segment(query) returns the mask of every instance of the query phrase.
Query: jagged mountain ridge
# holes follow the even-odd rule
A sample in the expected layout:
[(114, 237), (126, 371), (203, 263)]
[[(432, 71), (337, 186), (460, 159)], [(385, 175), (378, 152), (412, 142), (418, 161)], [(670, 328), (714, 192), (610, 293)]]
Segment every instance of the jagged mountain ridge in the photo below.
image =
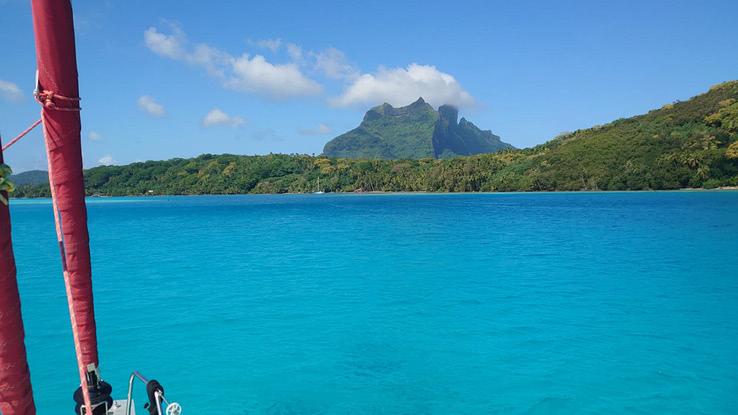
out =
[(406, 107), (396, 108), (386, 102), (367, 111), (360, 126), (331, 140), (324, 146), (324, 154), (329, 157), (352, 158), (378, 158), (387, 159), (410, 158), (449, 158), (462, 155), (470, 155), (493, 152), (505, 149), (515, 149), (512, 145), (503, 142), (489, 130), (483, 131), (464, 118), (458, 121), (458, 110), (450, 105), (442, 105), (436, 110), (421, 98)]
[[(380, 191), (466, 192), (519, 191), (636, 190), (660, 189), (738, 187), (738, 80), (712, 86), (708, 92), (629, 118), (622, 118), (603, 125), (562, 134), (547, 142), (531, 148), (443, 160), (421, 159), (387, 160), (349, 159), (276, 154), (249, 156), (204, 154), (196, 158), (141, 162), (123, 166), (101, 166), (84, 171), (87, 194), (119, 196), (202, 194), (288, 193), (313, 193), (318, 177), (325, 192)], [(11, 197), (50, 197), (48, 184), (18, 186)]]

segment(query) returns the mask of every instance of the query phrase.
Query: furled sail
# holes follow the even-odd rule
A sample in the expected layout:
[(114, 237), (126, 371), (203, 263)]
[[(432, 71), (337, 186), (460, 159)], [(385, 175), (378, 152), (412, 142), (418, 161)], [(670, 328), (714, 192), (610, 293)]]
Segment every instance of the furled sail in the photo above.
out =
[[(4, 203), (0, 203), (0, 412), (4, 415), (32, 415), (36, 413), (34, 403), (24, 341), (25, 335), (21, 315), (21, 307), (16, 277), (16, 269), (11, 238), (11, 220), (8, 206)], [(3, 163), (2, 150), (0, 150), (0, 167)], [(6, 200), (8, 196), (5, 191), (0, 191)]]
[(109, 397), (109, 390), (101, 391), (100, 386), (98, 353), (92, 289), (90, 256), (80, 136), (81, 131), (78, 81), (72, 8), (69, 0), (32, 0), (33, 19), (36, 44), (38, 80), (35, 95), (37, 100), (42, 106), (42, 116), (49, 168), (49, 177), (55, 217), (76, 351), (80, 374), (82, 402), (78, 407), (85, 406), (88, 414), (99, 412), (90, 410)]

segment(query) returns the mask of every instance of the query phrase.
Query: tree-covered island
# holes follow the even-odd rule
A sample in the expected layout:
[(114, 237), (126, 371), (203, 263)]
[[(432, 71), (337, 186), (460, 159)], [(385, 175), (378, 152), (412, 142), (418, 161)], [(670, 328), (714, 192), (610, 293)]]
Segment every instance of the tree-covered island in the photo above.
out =
[[(738, 185), (738, 80), (714, 86), (707, 92), (685, 101), (665, 105), (646, 114), (560, 135), (552, 140), (532, 148), (449, 158), (354, 159), (320, 156), (273, 154), (261, 156), (217, 155), (204, 154), (196, 158), (141, 162), (123, 166), (101, 166), (84, 171), (87, 194), (111, 196), (276, 193), (303, 193), (316, 191), (320, 180), (320, 190), (332, 192), (379, 191), (467, 192), (520, 191), (633, 190), (695, 188), (713, 188)], [(48, 197), (49, 191), (47, 184), (21, 184), (17, 188), (12, 197)]]

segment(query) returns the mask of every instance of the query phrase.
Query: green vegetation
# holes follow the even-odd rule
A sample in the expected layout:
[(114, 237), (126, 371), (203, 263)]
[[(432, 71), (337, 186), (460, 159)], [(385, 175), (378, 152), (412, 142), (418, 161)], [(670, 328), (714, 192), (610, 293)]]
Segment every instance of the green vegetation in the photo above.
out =
[(13, 192), (15, 188), (14, 184), (10, 179), (12, 172), (11, 168), (4, 164), (0, 163), (0, 202), (7, 206), (8, 202), (6, 196), (8, 192)]
[(738, 97), (738, 80), (712, 87), (708, 93), (702, 94), (684, 102), (675, 102), (641, 116), (617, 120), (608, 124), (564, 135), (537, 147), (515, 153), (516, 160), (498, 174), (508, 177), (509, 185), (497, 188), (529, 190), (623, 190), (701, 188), (738, 185), (738, 161), (734, 153), (738, 146), (738, 107), (735, 102)]
[[(738, 80), (713, 87), (709, 92), (686, 101), (666, 105), (647, 114), (561, 135), (537, 147), (520, 150), (505, 150), (494, 153), (440, 160), (429, 157), (417, 159), (354, 159), (272, 154), (264, 156), (206, 155), (191, 159), (178, 159), (93, 168), (85, 172), (87, 193), (115, 196), (155, 194), (214, 194), (315, 192), (319, 176), (321, 189), (328, 192), (381, 191), (471, 192), (480, 191), (626, 190), (696, 188), (713, 188), (723, 186), (738, 186)], [(48, 196), (48, 186), (23, 185), (17, 188), (13, 197)]]
[(501, 142), (499, 137), (488, 131), (483, 131), (463, 118), (457, 124), (458, 110), (450, 106), (444, 105), (435, 110), (420, 97), (416, 102), (405, 107), (395, 108), (387, 103), (369, 110), (366, 114), (360, 126), (328, 142), (324, 148), (324, 154), (329, 157), (342, 158), (373, 158), (390, 159), (413, 158), (450, 158), (462, 155), (471, 155), (513, 148), (510, 144)]
[(32, 170), (12, 175), (10, 178), (17, 186), (22, 185), (29, 184), (36, 185), (40, 184), (44, 184), (48, 182), (48, 172), (41, 170)]

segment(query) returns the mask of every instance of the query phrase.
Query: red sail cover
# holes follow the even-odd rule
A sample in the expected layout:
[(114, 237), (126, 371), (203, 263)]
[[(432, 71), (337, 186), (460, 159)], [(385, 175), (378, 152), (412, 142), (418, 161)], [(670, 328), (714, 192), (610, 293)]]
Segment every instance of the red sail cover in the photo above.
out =
[(78, 356), (80, 366), (86, 369), (91, 363), (98, 367), (98, 354), (92, 290), (89, 242), (80, 138), (80, 112), (73, 110), (63, 110), (63, 108), (78, 108), (78, 102), (73, 100), (79, 96), (72, 7), (69, 0), (32, 0), (33, 21), (36, 41), (39, 89), (62, 97), (50, 101), (59, 108), (51, 108), (48, 104), (42, 107), (42, 116), (51, 177), (53, 184), (52, 194), (55, 195), (63, 238), (63, 264), (68, 275), (71, 303), (70, 310), (73, 314), (73, 329), (77, 338)]
[[(34, 415), (35, 411), (24, 342), (24, 330), (21, 315), (21, 307), (16, 277), (16, 269), (11, 239), (11, 225), (9, 207), (0, 202), (0, 412), (4, 415)], [(0, 164), (4, 163), (1, 149), (0, 149)], [(3, 196), (7, 197), (7, 192), (2, 192)]]

